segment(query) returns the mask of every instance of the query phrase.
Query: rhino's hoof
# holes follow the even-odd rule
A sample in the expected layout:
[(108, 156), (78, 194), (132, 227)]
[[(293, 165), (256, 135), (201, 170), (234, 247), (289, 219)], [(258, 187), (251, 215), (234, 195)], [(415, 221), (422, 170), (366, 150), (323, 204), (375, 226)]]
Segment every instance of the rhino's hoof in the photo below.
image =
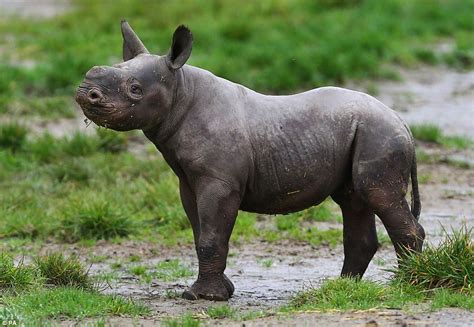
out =
[(229, 298), (230, 297), (234, 294), (235, 288), (233, 284), (228, 277), (224, 274), (223, 275), (223, 281), (226, 288), (229, 294)]
[(187, 300), (198, 300), (199, 298), (192, 290), (191, 288), (187, 288), (182, 294), (182, 298), (186, 299)]
[(189, 288), (185, 290), (182, 294), (182, 298), (189, 300), (194, 300), (203, 299), (215, 301), (225, 301), (229, 299), (233, 292), (234, 288), (232, 284), (228, 278), (221, 278), (210, 281), (208, 280), (206, 281), (198, 280)]

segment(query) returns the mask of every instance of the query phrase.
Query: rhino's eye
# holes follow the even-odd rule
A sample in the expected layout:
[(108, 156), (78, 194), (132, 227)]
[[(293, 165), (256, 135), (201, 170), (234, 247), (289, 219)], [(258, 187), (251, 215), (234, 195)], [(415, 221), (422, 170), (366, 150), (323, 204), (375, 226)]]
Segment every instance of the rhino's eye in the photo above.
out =
[(141, 87), (137, 84), (132, 84), (130, 87), (130, 93), (135, 96), (139, 96), (138, 97), (142, 95), (142, 91)]

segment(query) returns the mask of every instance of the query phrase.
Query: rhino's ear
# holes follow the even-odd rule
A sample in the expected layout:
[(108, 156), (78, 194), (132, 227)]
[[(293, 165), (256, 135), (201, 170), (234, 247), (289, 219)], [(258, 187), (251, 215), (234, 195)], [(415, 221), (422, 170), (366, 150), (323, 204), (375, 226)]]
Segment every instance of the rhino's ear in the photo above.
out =
[(123, 38), (123, 61), (127, 61), (133, 58), (142, 53), (148, 54), (149, 53), (141, 41), (130, 26), (125, 20), (122, 20), (121, 25), (122, 34)]
[(193, 37), (191, 32), (188, 28), (181, 24), (176, 30), (173, 35), (172, 44), (170, 52), (167, 57), (168, 66), (172, 69), (176, 70), (183, 66), (191, 55), (193, 41)]

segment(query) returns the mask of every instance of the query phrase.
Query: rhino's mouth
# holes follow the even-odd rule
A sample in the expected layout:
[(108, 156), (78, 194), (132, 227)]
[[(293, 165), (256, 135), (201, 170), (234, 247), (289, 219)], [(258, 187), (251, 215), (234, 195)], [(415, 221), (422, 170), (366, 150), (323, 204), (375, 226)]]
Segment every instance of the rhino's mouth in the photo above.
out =
[(112, 103), (108, 102), (106, 96), (96, 87), (84, 83), (78, 87), (75, 98), (76, 102), (79, 104), (84, 114), (87, 118), (91, 120), (95, 123), (100, 126), (108, 127), (113, 119), (113, 116), (116, 111), (115, 107)]

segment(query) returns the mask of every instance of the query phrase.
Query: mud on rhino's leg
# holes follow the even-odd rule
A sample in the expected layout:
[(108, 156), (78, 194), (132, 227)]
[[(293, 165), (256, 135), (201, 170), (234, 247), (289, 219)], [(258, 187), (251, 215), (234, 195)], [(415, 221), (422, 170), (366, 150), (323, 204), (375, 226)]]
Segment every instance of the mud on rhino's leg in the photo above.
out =
[(199, 273), (197, 281), (183, 293), (183, 297), (187, 299), (193, 300), (201, 298), (212, 300), (226, 300), (232, 295), (234, 288), (229, 279), (223, 274), (226, 267), (226, 261), (229, 247), (228, 246), (229, 240), (235, 221), (240, 203), (240, 198), (238, 193), (230, 189), (228, 185), (219, 180), (207, 178), (201, 180), (198, 184), (196, 192), (196, 204), (199, 220), (199, 237), (196, 243), (197, 252), (199, 263)]
[(404, 198), (396, 202), (393, 202), (390, 206), (376, 209), (377, 214), (383, 223), (391, 239), (398, 257), (408, 250), (419, 252), (421, 252), (425, 235), (424, 229), (416, 220), (411, 213), (410, 209), (406, 200)]
[(378, 248), (378, 243), (375, 225), (375, 214), (367, 205), (358, 199), (353, 192), (345, 192), (344, 194), (331, 196), (340, 205), (343, 216), (343, 231), (344, 253), (344, 261), (341, 276), (354, 277), (362, 277)]
[[(198, 253), (198, 244), (200, 233), (200, 226), (197, 205), (196, 201), (196, 197), (186, 181), (180, 179), (180, 195), (182, 204), (186, 214), (191, 224), (193, 232), (195, 243), (196, 253)], [(223, 274), (224, 280), (225, 285), (230, 296), (232, 296), (235, 290), (233, 283), (230, 280), (225, 274)]]

